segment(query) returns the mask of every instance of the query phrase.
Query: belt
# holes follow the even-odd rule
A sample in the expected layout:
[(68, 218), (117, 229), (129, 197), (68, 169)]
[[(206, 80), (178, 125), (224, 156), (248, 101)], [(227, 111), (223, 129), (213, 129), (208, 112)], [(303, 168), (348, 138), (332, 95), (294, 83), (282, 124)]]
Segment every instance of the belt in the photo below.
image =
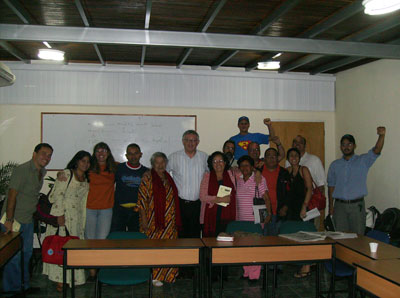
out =
[(179, 198), (182, 202), (186, 204), (191, 203), (196, 203), (200, 200), (190, 201), (192, 200), (187, 200), (180, 198)]
[(339, 201), (339, 202), (347, 204), (351, 204), (363, 201), (364, 199), (364, 197), (356, 199), (352, 200), (349, 200), (335, 199), (335, 201)]

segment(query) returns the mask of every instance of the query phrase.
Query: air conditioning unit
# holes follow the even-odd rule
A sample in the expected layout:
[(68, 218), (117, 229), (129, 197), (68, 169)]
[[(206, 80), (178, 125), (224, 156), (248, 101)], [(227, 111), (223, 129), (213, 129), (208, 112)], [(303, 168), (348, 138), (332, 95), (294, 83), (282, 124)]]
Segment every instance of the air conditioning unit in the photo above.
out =
[(8, 66), (7, 67), (4, 63), (0, 62), (0, 87), (8, 86), (12, 85), (15, 81), (16, 77), (15, 76), (11, 71)]

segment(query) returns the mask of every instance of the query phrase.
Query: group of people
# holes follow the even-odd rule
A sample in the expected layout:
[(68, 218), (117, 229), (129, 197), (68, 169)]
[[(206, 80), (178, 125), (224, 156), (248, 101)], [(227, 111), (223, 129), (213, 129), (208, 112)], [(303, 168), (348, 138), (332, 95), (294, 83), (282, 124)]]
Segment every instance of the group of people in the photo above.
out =
[[(293, 140), (292, 147), (286, 152), (286, 168), (280, 167), (279, 162), (285, 158), (285, 152), (269, 118), (263, 120), (270, 134), (249, 133), (250, 120), (245, 116), (238, 119), (239, 134), (232, 137), (223, 144), (222, 151), (217, 151), (209, 155), (197, 149), (200, 141), (198, 133), (193, 130), (186, 131), (182, 137), (183, 149), (168, 156), (161, 152), (155, 152), (151, 157), (151, 170), (140, 163), (142, 153), (138, 144), (129, 144), (126, 149), (126, 162), (116, 163), (108, 145), (102, 142), (95, 145), (92, 155), (85, 151), (78, 151), (63, 171), (59, 173), (49, 198), (52, 205), (51, 214), (57, 217), (61, 235), (66, 232), (84, 239), (105, 239), (112, 231), (132, 231), (145, 233), (148, 238), (163, 239), (192, 238), (213, 237), (226, 230), (227, 225), (234, 220), (254, 222), (253, 205), (254, 197), (263, 199), (268, 213), (263, 223), (265, 235), (278, 235), (280, 223), (286, 220), (300, 221), (306, 216), (307, 206), (311, 198), (313, 183), (324, 192), (325, 172), (319, 158), (306, 152), (306, 139), (298, 134)], [(333, 217), (338, 230), (351, 231), (363, 234), (365, 227), (365, 214), (364, 197), (367, 193), (366, 180), (368, 170), (379, 155), (384, 145), (385, 127), (378, 127), (378, 142), (367, 154), (355, 155), (356, 142), (352, 135), (344, 135), (340, 141), (343, 157), (333, 162), (328, 171), (329, 212)], [(51, 160), (53, 149), (49, 144), (43, 143), (36, 146), (31, 160), (17, 167), (12, 174), (8, 195), (1, 213), (6, 213), (6, 220), (2, 228), (6, 232), (10, 231), (15, 220), (21, 223), (21, 230), (24, 243), (25, 285), (27, 291), (34, 292), (38, 290), (29, 287), (29, 275), (27, 265), (32, 254), (33, 230), (32, 218), (46, 172), (45, 168)], [(6, 292), (18, 291), (20, 287), (19, 258), (15, 257), (4, 267), (3, 286)], [(153, 272), (153, 285), (160, 286), (165, 282), (174, 282), (178, 275), (189, 275), (191, 271), (179, 273), (178, 268), (155, 268)], [(57, 283), (57, 291), (62, 289), (62, 267), (44, 263), (43, 273), (48, 275), (49, 279)], [(258, 279), (261, 269), (256, 266), (244, 266), (244, 278)], [(75, 285), (86, 283), (85, 271), (75, 270)], [(278, 149), (270, 147), (264, 152), (264, 158), (260, 158), (260, 144), (267, 144), (272, 141)], [(231, 189), (230, 193), (223, 196), (217, 196), (220, 186)], [(299, 277), (308, 276), (308, 269), (306, 265), (294, 276)], [(57, 228), (48, 227), (45, 235), (55, 235)], [(96, 271), (91, 269), (89, 279), (95, 280)], [(67, 282), (71, 283), (71, 275), (67, 274)]]

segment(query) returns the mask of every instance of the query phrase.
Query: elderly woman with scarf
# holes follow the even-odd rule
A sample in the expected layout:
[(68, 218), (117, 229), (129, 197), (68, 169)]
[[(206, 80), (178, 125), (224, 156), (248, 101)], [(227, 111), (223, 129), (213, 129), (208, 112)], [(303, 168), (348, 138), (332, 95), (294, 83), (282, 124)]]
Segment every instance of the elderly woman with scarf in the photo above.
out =
[[(210, 155), (207, 161), (210, 172), (205, 173), (200, 186), (200, 196), (201, 204), (200, 223), (203, 224), (203, 237), (214, 237), (225, 230), (228, 223), (235, 220), (236, 216), (236, 192), (234, 182), (235, 181), (234, 174), (229, 169), (229, 163), (226, 156), (221, 152), (217, 151)], [(232, 190), (230, 194), (223, 197), (216, 197), (220, 186), (230, 187)], [(219, 204), (229, 204), (224, 207)]]
[[(138, 201), (138, 205), (140, 213), (140, 230), (152, 239), (176, 239), (178, 236), (178, 231), (181, 227), (181, 220), (179, 206), (178, 190), (171, 176), (166, 171), (166, 167), (168, 160), (165, 154), (161, 152), (157, 152), (152, 155), (150, 162), (152, 166), (151, 175), (147, 175), (143, 177), (139, 188)], [(178, 268), (153, 268), (153, 285), (158, 286), (162, 286), (163, 282), (174, 282), (178, 273)]]

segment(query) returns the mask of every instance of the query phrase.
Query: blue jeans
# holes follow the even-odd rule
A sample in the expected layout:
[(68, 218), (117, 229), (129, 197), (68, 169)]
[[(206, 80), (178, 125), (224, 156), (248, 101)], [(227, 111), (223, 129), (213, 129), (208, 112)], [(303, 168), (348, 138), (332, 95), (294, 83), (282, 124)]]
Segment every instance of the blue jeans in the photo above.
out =
[[(19, 251), (4, 267), (3, 276), (3, 288), (4, 292), (19, 292), (21, 289), (21, 256)], [(20, 232), (22, 233), (23, 245), (24, 267), (24, 283), (25, 289), (29, 289), (29, 264), (33, 249), (33, 229), (34, 231), (33, 223), (26, 224), (21, 224)], [(4, 232), (4, 227), (2, 224), (1, 228)]]
[(106, 239), (110, 231), (111, 224), (112, 218), (112, 208), (106, 209), (90, 209), (86, 208), (86, 216), (85, 239)]

